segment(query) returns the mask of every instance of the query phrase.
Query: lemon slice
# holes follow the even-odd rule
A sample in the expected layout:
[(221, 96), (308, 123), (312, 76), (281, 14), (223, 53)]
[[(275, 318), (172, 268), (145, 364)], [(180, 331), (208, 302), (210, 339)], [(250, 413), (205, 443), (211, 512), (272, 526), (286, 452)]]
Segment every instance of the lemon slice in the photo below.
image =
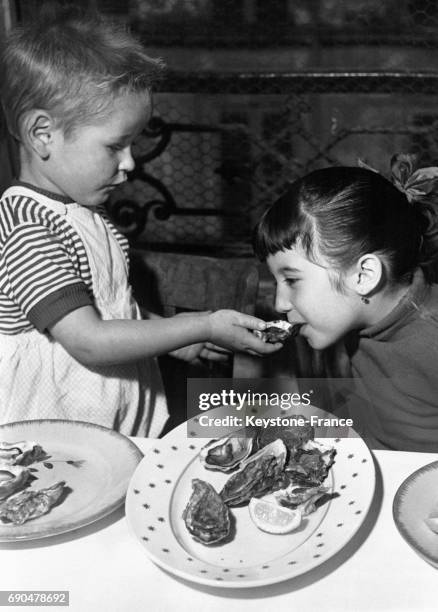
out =
[(294, 510), (280, 506), (279, 504), (262, 499), (252, 498), (249, 504), (249, 510), (251, 518), (258, 528), (266, 532), (274, 534), (285, 534), (293, 531), (298, 528), (301, 523), (302, 517), (301, 513), (299, 509)]

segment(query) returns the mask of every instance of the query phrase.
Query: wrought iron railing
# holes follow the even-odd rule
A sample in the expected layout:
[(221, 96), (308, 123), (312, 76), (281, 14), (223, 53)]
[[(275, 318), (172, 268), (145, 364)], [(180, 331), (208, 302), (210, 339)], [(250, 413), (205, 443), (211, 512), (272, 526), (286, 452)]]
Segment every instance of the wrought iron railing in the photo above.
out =
[(149, 247), (220, 253), (249, 254), (252, 227), (264, 207), (282, 192), (286, 183), (317, 167), (336, 164), (355, 165), (359, 156), (380, 167), (387, 165), (391, 154), (401, 150), (417, 153), (425, 162), (438, 158), (438, 73), (376, 72), (314, 72), (310, 73), (170, 74), (157, 94), (155, 116), (135, 147), (137, 167), (108, 207), (119, 227), (138, 245), (147, 243)]

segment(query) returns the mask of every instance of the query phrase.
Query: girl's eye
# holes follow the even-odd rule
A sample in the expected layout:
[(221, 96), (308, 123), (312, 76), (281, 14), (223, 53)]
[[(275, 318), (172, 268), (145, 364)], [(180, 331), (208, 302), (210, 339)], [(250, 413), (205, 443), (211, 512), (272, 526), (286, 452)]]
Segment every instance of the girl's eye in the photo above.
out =
[(123, 150), (124, 147), (120, 145), (116, 144), (111, 144), (113, 145), (108, 145), (108, 149), (113, 152), (118, 152), (122, 150)]
[(298, 280), (299, 279), (293, 278), (287, 278), (283, 281), (289, 286), (291, 286), (295, 284)]

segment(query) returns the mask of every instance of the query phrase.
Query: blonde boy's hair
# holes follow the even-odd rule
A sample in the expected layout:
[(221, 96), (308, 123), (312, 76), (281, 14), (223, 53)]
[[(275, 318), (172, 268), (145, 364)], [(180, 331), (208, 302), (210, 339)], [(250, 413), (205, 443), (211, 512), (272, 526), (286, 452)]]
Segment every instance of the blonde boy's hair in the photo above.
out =
[(2, 53), (1, 98), (3, 109), (9, 132), (19, 140), (21, 123), (27, 112), (38, 109), (52, 113), (58, 127), (62, 128), (66, 136), (70, 135), (77, 126), (87, 124), (97, 117), (104, 115), (114, 98), (126, 92), (149, 92), (163, 69), (163, 62), (149, 57), (141, 44), (123, 25), (114, 23), (101, 15), (81, 12), (73, 8), (60, 8), (48, 14), (41, 13), (38, 21), (16, 28), (8, 37)]

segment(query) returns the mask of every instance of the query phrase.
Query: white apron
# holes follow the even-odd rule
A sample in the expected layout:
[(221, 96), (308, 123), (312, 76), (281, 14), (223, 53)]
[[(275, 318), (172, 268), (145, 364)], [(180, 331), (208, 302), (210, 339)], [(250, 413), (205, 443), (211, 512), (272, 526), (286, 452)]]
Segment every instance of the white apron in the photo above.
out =
[[(136, 363), (90, 368), (81, 365), (47, 335), (34, 330), (29, 332), (12, 335), (0, 334), (0, 420), (2, 424), (19, 420), (48, 418), (87, 421), (111, 428), (127, 435), (158, 437), (168, 417), (167, 407), (158, 365), (155, 359), (146, 359)], [(38, 194), (38, 200), (60, 215), (64, 215), (82, 239), (86, 250), (92, 277), (92, 284), (95, 306), (103, 319), (140, 319), (139, 309), (131, 294), (126, 258), (120, 245), (99, 214), (76, 204), (65, 205)], [(25, 195), (35, 198), (34, 191), (21, 186), (8, 189), (4, 196)]]

